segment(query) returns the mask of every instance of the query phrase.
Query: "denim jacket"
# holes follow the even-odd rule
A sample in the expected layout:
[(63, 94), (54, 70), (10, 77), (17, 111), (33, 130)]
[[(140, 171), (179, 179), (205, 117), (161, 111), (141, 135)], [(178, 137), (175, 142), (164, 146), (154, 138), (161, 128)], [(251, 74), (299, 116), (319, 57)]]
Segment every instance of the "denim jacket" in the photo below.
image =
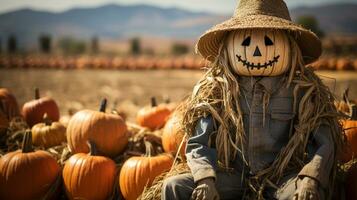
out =
[[(274, 77), (241, 77), (238, 79), (240, 86), (240, 105), (243, 112), (243, 122), (245, 131), (246, 145), (244, 155), (248, 162), (248, 168), (250, 173), (254, 174), (267, 167), (273, 162), (280, 151), (288, 142), (290, 129), (293, 128), (294, 122), (297, 118), (297, 114), (294, 111), (293, 84), (287, 89), (283, 83), (283, 76), (278, 76)], [(209, 177), (216, 178), (217, 160), (217, 154), (216, 149), (209, 146), (208, 143), (210, 138), (215, 131), (212, 116), (199, 119), (196, 126), (195, 132), (188, 142), (186, 150), (187, 161), (193, 175), (195, 182)], [(313, 137), (309, 143), (307, 148), (311, 161), (298, 172), (298, 176), (308, 176), (317, 180), (322, 186), (326, 188), (328, 184), (334, 158), (334, 147), (329, 128), (327, 124), (323, 124), (314, 132)], [(242, 169), (245, 165), (240, 157), (238, 156), (233, 164), (234, 168), (242, 173)], [(266, 93), (270, 94), (269, 103), (263, 111), (263, 98)], [(303, 94), (297, 96), (297, 106)]]

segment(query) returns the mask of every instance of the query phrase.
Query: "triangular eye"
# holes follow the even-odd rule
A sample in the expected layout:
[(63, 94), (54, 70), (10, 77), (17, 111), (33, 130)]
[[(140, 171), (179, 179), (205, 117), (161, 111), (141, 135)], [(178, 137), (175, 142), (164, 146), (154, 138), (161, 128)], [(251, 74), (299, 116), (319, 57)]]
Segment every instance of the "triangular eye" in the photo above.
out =
[(250, 45), (251, 37), (250, 36), (248, 37), (243, 41), (241, 45), (244, 46), (249, 46)]
[(265, 36), (264, 40), (265, 38), (265, 44), (266, 46), (270, 46), (274, 44), (273, 43), (271, 39), (269, 37)]

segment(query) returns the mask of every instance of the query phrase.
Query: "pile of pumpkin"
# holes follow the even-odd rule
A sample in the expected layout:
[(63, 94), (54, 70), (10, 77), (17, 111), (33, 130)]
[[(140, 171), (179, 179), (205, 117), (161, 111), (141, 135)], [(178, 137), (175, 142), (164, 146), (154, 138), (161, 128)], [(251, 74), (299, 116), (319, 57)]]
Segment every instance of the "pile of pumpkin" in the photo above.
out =
[(323, 57), (311, 64), (312, 67), (317, 70), (329, 70), (346, 71), (344, 70), (350, 71), (357, 70), (357, 59), (355, 58), (356, 59), (344, 57), (337, 58), (339, 57)]
[(131, 56), (125, 57), (93, 56), (79, 56), (73, 57), (54, 56), (28, 55), (24, 56), (10, 55), (0, 55), (0, 68), (35, 68), (58, 69), (119, 69), (123, 70), (150, 69), (201, 69), (205, 67), (205, 62), (201, 58), (193, 56), (167, 57), (153, 57), (143, 56), (135, 57)]
[(0, 87), (0, 199), (123, 199), (134, 200), (140, 196), (145, 187), (149, 187), (156, 177), (165, 172), (169, 171), (173, 164), (175, 159), (183, 159), (184, 142), (184, 134), (177, 128), (179, 116), (175, 110), (176, 105), (173, 103), (157, 104), (155, 98), (152, 99), (152, 105), (142, 108), (137, 114), (137, 124), (128, 122), (115, 110), (106, 113), (107, 99), (102, 99), (99, 111), (89, 110), (81, 110), (70, 116), (60, 117), (58, 106), (54, 99), (47, 97), (40, 97), (38, 88), (35, 92), (35, 99), (24, 104), (20, 113), (16, 98), (6, 89)]
[[(335, 186), (340, 188), (338, 199), (342, 197), (347, 200), (352, 199), (357, 199), (357, 157), (356, 159), (357, 153), (357, 100), (349, 100), (348, 93), (349, 89), (347, 88), (343, 95), (343, 101), (336, 101), (335, 105), (337, 109), (341, 114), (345, 118), (340, 122), (343, 128), (345, 139), (345, 144), (344, 148), (339, 156), (339, 159), (341, 163), (342, 176), (338, 177), (345, 184)], [(342, 191), (344, 187), (345, 191)]]

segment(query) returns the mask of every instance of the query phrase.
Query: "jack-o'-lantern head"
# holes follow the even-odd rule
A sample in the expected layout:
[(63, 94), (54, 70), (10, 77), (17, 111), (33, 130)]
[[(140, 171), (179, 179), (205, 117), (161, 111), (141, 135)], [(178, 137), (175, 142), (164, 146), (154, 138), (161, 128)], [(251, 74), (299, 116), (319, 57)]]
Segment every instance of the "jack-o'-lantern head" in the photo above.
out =
[(256, 29), (248, 29), (244, 30), (238, 30), (230, 32), (227, 39), (227, 45), (226, 45), (229, 61), (232, 68), (238, 75), (249, 76), (276, 76), (282, 74), (289, 70), (291, 53), (289, 39), (286, 33), (282, 30)]
[[(318, 59), (322, 51), (321, 41), (314, 33), (291, 21), (291, 19), (288, 8), (283, 0), (239, 0), (239, 3), (232, 17), (232, 18), (214, 26), (203, 34), (199, 39), (196, 46), (197, 52), (205, 59), (213, 63), (217, 63), (221, 56), (223, 51), (227, 50), (229, 54), (232, 68), (240, 75), (255, 76), (276, 76), (290, 69), (289, 58), (294, 52), (290, 50), (296, 48), (291, 44), (294, 42), (298, 45), (304, 65), (309, 64)], [(228, 35), (228, 41), (225, 39)], [(291, 58), (290, 62), (294, 62)]]

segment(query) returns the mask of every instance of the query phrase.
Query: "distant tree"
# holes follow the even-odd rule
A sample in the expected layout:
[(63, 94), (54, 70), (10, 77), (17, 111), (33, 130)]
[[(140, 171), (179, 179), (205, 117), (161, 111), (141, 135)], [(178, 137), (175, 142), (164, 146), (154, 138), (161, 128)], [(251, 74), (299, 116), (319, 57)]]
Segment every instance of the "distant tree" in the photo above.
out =
[(2, 41), (0, 37), (0, 55), (2, 52)]
[(65, 38), (60, 39), (58, 43), (59, 48), (61, 49), (64, 54), (73, 55), (71, 54), (78, 55), (76, 54), (81, 54), (85, 53), (86, 49), (86, 43), (83, 41), (74, 39), (69, 37), (65, 37)]
[(174, 55), (183, 55), (188, 53), (189, 51), (189, 47), (187, 45), (179, 43), (174, 43), (171, 48), (171, 53)]
[(16, 53), (17, 49), (17, 40), (15, 36), (16, 35), (10, 35), (8, 38), (7, 45), (7, 49), (8, 53)]
[(140, 38), (134, 38), (130, 40), (130, 53), (134, 55), (138, 55), (141, 54), (142, 50), (141, 49), (141, 43)]
[(324, 37), (325, 34), (324, 33), (319, 26), (319, 24), (316, 18), (313, 16), (305, 15), (307, 16), (301, 16), (297, 18), (297, 23), (301, 25), (305, 28), (310, 30), (316, 34), (321, 38)]
[(46, 34), (43, 34), (39, 36), (39, 47), (41, 52), (46, 53), (50, 53), (51, 51), (51, 36)]
[(96, 54), (97, 53), (99, 52), (99, 40), (97, 36), (93, 36), (95, 37), (92, 37), (91, 42), (91, 52)]

